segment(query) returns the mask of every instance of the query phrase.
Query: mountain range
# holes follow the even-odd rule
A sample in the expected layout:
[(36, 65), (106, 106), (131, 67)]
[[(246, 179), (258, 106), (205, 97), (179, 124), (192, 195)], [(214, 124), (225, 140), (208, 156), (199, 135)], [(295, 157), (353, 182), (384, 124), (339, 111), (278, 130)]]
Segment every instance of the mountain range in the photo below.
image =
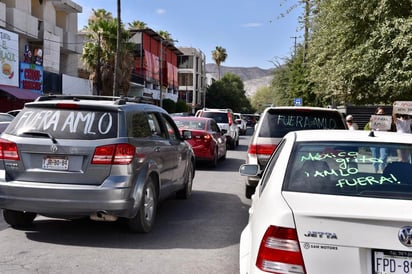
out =
[[(274, 69), (262, 69), (258, 67), (234, 67), (220, 66), (221, 70), (221, 76), (228, 72), (236, 75), (240, 77), (244, 84), (247, 98), (248, 97), (252, 96), (256, 91), (258, 89), (269, 85), (273, 77)], [(218, 77), (218, 70), (217, 65), (213, 63), (208, 63), (210, 64), (206, 64), (206, 73), (211, 74), (217, 79)]]

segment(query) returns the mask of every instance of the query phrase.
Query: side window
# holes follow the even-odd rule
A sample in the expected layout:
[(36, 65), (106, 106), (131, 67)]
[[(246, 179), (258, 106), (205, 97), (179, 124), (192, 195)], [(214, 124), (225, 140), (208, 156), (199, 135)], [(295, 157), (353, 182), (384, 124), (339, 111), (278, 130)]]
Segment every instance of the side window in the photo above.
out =
[(214, 120), (212, 120), (210, 124), (211, 130), (214, 132), (220, 132), (220, 130), (218, 126)]
[(155, 113), (148, 113), (147, 115), (149, 127), (150, 127), (151, 133), (152, 136), (165, 138), (164, 134), (162, 134), (162, 131), (158, 120)]
[(150, 137), (151, 135), (151, 127), (150, 127), (146, 116), (144, 112), (134, 112), (136, 113), (132, 113), (130, 119), (128, 129), (128, 136), (131, 137)]
[(166, 119), (168, 118), (162, 115), (162, 118), (165, 124), (166, 128), (169, 138), (169, 139), (174, 140), (179, 140), (179, 133), (169, 120), (170, 119)]
[(266, 167), (263, 175), (262, 176), (262, 180), (260, 185), (260, 189), (259, 190), (261, 194), (263, 192), (265, 187), (267, 184), (270, 177), (271, 177), (270, 174), (280, 154), (285, 142), (283, 139), (279, 144), (276, 149), (273, 153)]

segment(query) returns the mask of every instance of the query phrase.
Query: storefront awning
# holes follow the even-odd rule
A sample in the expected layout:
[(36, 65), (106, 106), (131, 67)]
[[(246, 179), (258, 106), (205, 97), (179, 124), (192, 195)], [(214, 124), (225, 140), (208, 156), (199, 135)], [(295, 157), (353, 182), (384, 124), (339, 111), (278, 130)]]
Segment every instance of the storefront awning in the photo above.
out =
[(23, 89), (21, 88), (3, 85), (0, 85), (0, 91), (3, 91), (17, 98), (17, 99), (26, 100), (34, 100), (40, 96), (42, 96), (41, 95), (37, 93), (30, 90)]

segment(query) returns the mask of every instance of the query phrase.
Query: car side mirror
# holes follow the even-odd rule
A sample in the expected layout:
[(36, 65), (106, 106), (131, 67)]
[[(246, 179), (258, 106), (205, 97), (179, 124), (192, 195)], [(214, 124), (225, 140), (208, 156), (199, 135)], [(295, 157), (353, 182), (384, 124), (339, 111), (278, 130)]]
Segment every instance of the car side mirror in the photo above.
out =
[(242, 164), (239, 169), (239, 172), (241, 176), (260, 176), (261, 174), (260, 166), (256, 164)]
[(183, 139), (186, 140), (188, 140), (192, 139), (192, 132), (189, 130), (182, 130), (182, 134), (181, 134)]

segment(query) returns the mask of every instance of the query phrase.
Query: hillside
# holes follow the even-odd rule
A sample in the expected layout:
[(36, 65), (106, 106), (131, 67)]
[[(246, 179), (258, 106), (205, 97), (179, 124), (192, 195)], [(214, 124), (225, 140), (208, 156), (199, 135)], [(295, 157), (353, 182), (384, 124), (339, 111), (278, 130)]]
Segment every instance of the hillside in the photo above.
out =
[[(240, 77), (244, 84), (245, 90), (246, 92), (246, 96), (251, 96), (255, 93), (258, 88), (263, 87), (269, 85), (273, 77), (273, 69), (263, 69), (256, 67), (231, 67), (221, 66), (221, 75), (223, 76), (226, 72), (232, 73)], [(206, 73), (213, 74), (215, 78), (218, 78), (218, 70), (216, 64), (212, 63), (206, 65)]]

